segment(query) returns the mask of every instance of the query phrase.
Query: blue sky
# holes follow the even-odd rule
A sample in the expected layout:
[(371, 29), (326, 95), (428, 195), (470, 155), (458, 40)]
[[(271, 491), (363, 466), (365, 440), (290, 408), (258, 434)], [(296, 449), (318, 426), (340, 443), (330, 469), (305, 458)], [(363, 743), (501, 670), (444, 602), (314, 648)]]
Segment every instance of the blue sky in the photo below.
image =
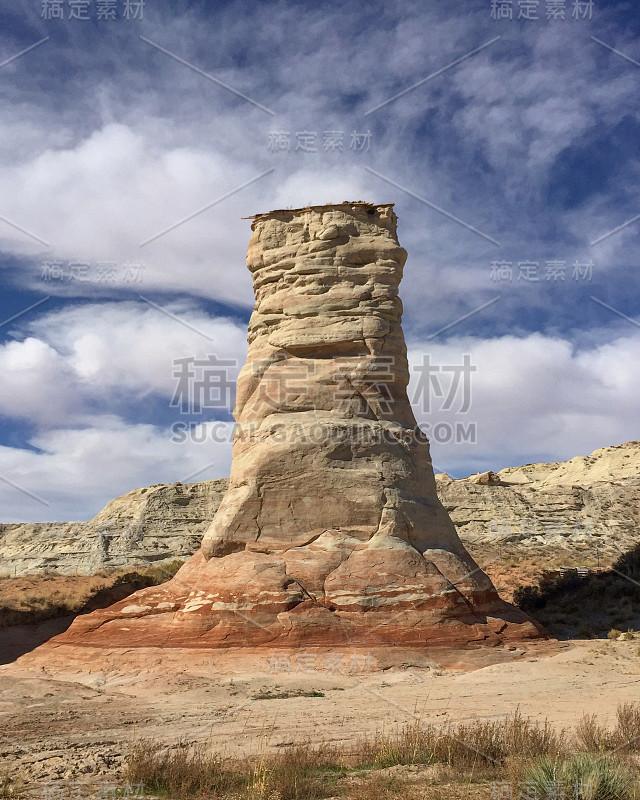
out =
[[(638, 314), (640, 215), (640, 19), (631, 2), (597, 2), (574, 17), (575, 0), (566, 0), (565, 19), (547, 19), (547, 0), (539, 0), (536, 19), (517, 19), (520, 3), (513, 0), (513, 18), (493, 19), (491, 0), (456, 2), (145, 2), (141, 18), (125, 18), (126, 0), (87, 3), (85, 20), (70, 18), (70, 0), (61, 3), (64, 19), (48, 18), (52, 4), (26, 0), (0, 5), (0, 521), (88, 519), (115, 495), (152, 483), (220, 477), (229, 473), (230, 443), (204, 436), (172, 442), (172, 424), (185, 421), (202, 434), (232, 430), (228, 407), (184, 416), (170, 404), (176, 388), (173, 360), (211, 355), (242, 364), (253, 289), (244, 261), (251, 228), (245, 216), (270, 209), (359, 199), (396, 203), (400, 241), (409, 253), (401, 290), (410, 363), (456, 366), (468, 353), (474, 365), (469, 409), (432, 401), (427, 412), (415, 370), (410, 390), (419, 423), (445, 431), (474, 424), (474, 438), (442, 435), (431, 441), (435, 467), (457, 476), (531, 461), (563, 459), (638, 437), (640, 398)], [(99, 19), (100, 10), (110, 5), (117, 18)]]

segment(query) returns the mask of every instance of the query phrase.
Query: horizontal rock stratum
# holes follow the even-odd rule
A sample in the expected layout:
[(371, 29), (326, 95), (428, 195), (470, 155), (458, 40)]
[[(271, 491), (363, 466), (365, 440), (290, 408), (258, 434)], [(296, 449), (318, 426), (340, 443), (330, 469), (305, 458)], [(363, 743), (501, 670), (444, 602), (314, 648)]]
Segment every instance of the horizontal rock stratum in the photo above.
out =
[(398, 244), (393, 205), (345, 204), (277, 211), (254, 216), (247, 260), (254, 281), (255, 305), (249, 325), (247, 361), (239, 376), (234, 415), (237, 423), (229, 485), (198, 551), (167, 584), (142, 591), (108, 609), (79, 617), (58, 641), (107, 646), (237, 646), (323, 644), (431, 646), (503, 641), (541, 636), (541, 629), (524, 613), (501, 600), (490, 581), (466, 551), (437, 495), (428, 442), (417, 426), (405, 391), (409, 379), (398, 289), (407, 252)]

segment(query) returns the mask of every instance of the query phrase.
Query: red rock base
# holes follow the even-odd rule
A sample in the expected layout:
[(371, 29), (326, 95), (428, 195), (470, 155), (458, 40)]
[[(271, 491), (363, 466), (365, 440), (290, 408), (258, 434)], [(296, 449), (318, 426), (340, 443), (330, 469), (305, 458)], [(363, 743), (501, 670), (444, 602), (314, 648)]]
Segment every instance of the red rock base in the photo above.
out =
[[(238, 553), (207, 561), (200, 552), (191, 558), (172, 580), (158, 587), (147, 588), (110, 607), (77, 618), (66, 632), (55, 638), (54, 642), (101, 647), (154, 647), (193, 648), (335, 646), (381, 647), (388, 646), (429, 647), (491, 645), (546, 637), (544, 629), (522, 611), (501, 600), (489, 582), (487, 589), (468, 598), (419, 555), (407, 553), (399, 564), (392, 551), (387, 551), (387, 568), (393, 568), (392, 580), (385, 586), (358, 586), (357, 579), (348, 584), (352, 594), (328, 592), (318, 601), (286, 574), (282, 554)], [(378, 575), (385, 573), (379, 565)]]

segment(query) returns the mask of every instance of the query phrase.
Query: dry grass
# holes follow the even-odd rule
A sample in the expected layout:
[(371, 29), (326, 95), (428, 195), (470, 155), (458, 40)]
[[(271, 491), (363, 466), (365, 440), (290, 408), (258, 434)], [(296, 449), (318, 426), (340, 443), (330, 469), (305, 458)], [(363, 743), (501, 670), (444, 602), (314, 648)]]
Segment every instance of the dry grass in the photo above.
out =
[(265, 686), (252, 696), (252, 700), (282, 699), (286, 699), (298, 697), (325, 697), (324, 692), (317, 690), (306, 690), (302, 689), (286, 690), (281, 690), (276, 687), (272, 688)]
[(127, 760), (127, 780), (142, 783), (147, 790), (177, 798), (200, 796), (212, 798), (241, 798), (245, 800), (296, 800), (300, 798), (312, 800), (328, 797), (337, 782), (337, 776), (342, 769), (338, 764), (340, 754), (330, 746), (303, 744), (289, 747), (282, 753), (250, 759), (225, 762), (221, 756), (210, 753), (206, 746), (181, 744), (171, 749), (152, 742), (142, 741), (135, 744)]
[(598, 723), (596, 715), (587, 715), (577, 724), (575, 732), (576, 743), (579, 748), (589, 752), (599, 753), (611, 751), (630, 753), (640, 753), (640, 704), (625, 703), (618, 706), (615, 727), (609, 728)]
[(24, 795), (24, 789), (23, 784), (19, 781), (15, 781), (7, 776), (3, 775), (0, 775), (0, 800), (20, 800)]
[(555, 755), (559, 753), (564, 732), (558, 733), (546, 722), (542, 724), (531, 722), (517, 711), (512, 717), (499, 721), (477, 721), (469, 723), (461, 723), (440, 728), (415, 724), (405, 728), (399, 735), (381, 737), (361, 742), (358, 747), (360, 764), (369, 764), (379, 767), (401, 764), (426, 764), (441, 763), (449, 766), (477, 772), (495, 769), (506, 762), (508, 757), (515, 753), (527, 758), (542, 755)]
[(31, 624), (54, 618), (90, 611), (116, 602), (141, 588), (165, 582), (175, 574), (183, 562), (177, 559), (170, 562), (136, 570), (116, 570), (91, 576), (71, 575), (58, 575), (54, 573), (44, 573), (39, 575), (0, 579), (0, 628), (20, 624)]
[(203, 745), (167, 747), (151, 742), (136, 743), (126, 763), (126, 779), (131, 783), (143, 783), (150, 791), (176, 798), (205, 797), (229, 800), (320, 800), (331, 797), (352, 800), (406, 798), (437, 800), (490, 796), (492, 782), (507, 782), (513, 786), (525, 780), (551, 784), (557, 775), (568, 779), (583, 775), (586, 786), (597, 783), (602, 791), (593, 798), (609, 798), (610, 787), (621, 786), (618, 800), (640, 797), (639, 771), (629, 754), (640, 751), (640, 704), (620, 705), (615, 728), (600, 727), (594, 718), (585, 718), (575, 731), (556, 731), (548, 724), (526, 719), (518, 712), (505, 720), (454, 724), (441, 728), (412, 724), (396, 734), (363, 739), (350, 748), (308, 742), (289, 747), (277, 753), (226, 761)]
[[(503, 599), (512, 602), (516, 591), (520, 586), (537, 582), (542, 579), (545, 572), (566, 565), (584, 566), (595, 568), (597, 564), (593, 551), (581, 552), (575, 547), (553, 546), (546, 544), (538, 546), (525, 546), (517, 542), (484, 543), (480, 544), (465, 542), (465, 545), (475, 560), (491, 579)], [(619, 554), (616, 550), (615, 554), (601, 555), (600, 565), (605, 568), (611, 567)]]
[(215, 795), (228, 794), (242, 785), (241, 776), (234, 771), (225, 768), (221, 757), (216, 754), (210, 754), (204, 746), (196, 745), (189, 747), (181, 744), (171, 749), (156, 743), (143, 740), (135, 744), (128, 757), (127, 770), (130, 777), (135, 776), (136, 783), (142, 782), (146, 789), (155, 792), (164, 792), (177, 797), (183, 797), (201, 794)]

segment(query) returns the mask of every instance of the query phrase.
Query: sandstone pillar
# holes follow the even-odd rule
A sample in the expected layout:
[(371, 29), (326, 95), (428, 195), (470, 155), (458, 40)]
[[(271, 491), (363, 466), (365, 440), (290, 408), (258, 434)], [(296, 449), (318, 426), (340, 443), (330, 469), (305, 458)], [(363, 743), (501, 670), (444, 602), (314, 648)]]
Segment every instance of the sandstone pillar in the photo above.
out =
[(134, 598), (75, 622), (66, 637), (94, 642), (117, 639), (127, 643), (199, 646), (327, 644), (427, 646), (539, 636), (539, 630), (525, 614), (500, 600), (492, 584), (467, 553), (437, 496), (427, 440), (419, 431), (407, 397), (408, 369), (401, 323), (402, 305), (397, 293), (407, 253), (398, 243), (393, 205), (343, 204), (271, 212), (253, 217), (247, 263), (254, 279), (255, 305), (249, 325), (247, 362), (239, 375), (235, 417), (237, 423), (229, 488), (196, 554), (167, 585), (138, 593)]

